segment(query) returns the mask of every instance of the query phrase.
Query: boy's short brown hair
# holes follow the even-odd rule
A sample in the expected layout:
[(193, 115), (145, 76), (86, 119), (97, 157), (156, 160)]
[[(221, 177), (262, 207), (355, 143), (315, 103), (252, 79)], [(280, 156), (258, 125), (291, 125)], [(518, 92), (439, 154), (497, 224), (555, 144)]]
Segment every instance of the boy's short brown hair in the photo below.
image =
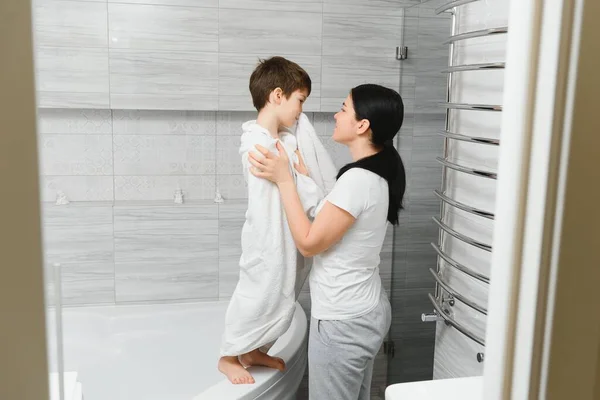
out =
[(278, 87), (282, 89), (284, 95), (289, 98), (292, 93), (297, 90), (307, 90), (309, 95), (311, 91), (311, 80), (307, 72), (296, 63), (279, 56), (275, 56), (268, 59), (261, 60), (251, 75), (249, 85), (250, 92), (252, 97), (253, 104), (258, 111), (262, 109), (268, 101), (270, 93)]

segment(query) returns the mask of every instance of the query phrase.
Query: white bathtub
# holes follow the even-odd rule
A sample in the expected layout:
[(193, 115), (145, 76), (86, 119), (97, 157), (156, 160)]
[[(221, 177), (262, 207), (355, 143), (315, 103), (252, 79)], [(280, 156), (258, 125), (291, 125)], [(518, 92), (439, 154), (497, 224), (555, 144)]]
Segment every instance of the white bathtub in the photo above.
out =
[[(285, 373), (265, 368), (250, 368), (256, 380), (254, 385), (231, 385), (217, 370), (220, 337), (222, 333), (227, 302), (192, 303), (76, 307), (63, 309), (63, 326), (65, 370), (77, 372), (85, 400), (232, 400), (237, 399), (284, 400), (293, 400), (307, 365), (307, 328), (306, 315), (298, 303), (294, 319), (288, 332), (278, 340), (269, 353), (284, 358), (288, 367)], [(55, 354), (55, 340), (50, 340), (50, 355)], [(49, 315), (49, 323), (54, 320), (54, 315)], [(52, 356), (50, 365), (56, 365)]]

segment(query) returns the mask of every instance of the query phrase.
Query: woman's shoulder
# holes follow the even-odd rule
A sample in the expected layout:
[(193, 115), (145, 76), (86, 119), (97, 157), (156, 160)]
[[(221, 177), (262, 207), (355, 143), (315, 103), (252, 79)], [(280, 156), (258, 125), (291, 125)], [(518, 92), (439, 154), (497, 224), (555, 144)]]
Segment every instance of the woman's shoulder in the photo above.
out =
[(386, 181), (382, 177), (375, 173), (369, 170), (359, 167), (353, 167), (346, 171), (340, 178), (340, 180), (344, 179), (346, 181), (357, 181), (356, 183), (362, 182), (363, 183), (380, 183), (381, 180)]

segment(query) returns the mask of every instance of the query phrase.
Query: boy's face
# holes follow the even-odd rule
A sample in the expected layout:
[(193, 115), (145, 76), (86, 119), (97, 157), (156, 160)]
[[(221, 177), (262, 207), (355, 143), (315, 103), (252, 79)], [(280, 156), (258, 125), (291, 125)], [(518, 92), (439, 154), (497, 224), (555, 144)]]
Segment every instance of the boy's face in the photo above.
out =
[(281, 125), (288, 127), (293, 126), (302, 112), (303, 105), (308, 96), (308, 91), (305, 89), (295, 90), (288, 98), (283, 95), (278, 108), (278, 115)]

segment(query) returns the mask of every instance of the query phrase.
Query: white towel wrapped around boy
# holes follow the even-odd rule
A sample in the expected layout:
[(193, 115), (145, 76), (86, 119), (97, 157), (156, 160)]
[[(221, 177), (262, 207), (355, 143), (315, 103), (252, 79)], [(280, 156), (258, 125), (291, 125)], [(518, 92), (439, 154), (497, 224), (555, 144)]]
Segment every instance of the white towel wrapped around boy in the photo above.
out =
[[(257, 348), (268, 349), (289, 327), (294, 314), (296, 298), (309, 271), (297, 249), (287, 222), (277, 186), (269, 181), (255, 177), (249, 171), (248, 152), (255, 151), (257, 143), (278, 155), (276, 144), (278, 140), (282, 142), (290, 160), (289, 168), (293, 173), (301, 201), (307, 214), (313, 217), (317, 205), (331, 189), (335, 182), (336, 169), (329, 155), (318, 138), (306, 114), (301, 114), (295, 127), (279, 133), (280, 139), (273, 138), (267, 130), (253, 121), (244, 122), (239, 152), (241, 156), (249, 194), (245, 223), (242, 230), (242, 251), (239, 280), (227, 311), (225, 332), (221, 347), (221, 356), (232, 356), (247, 353)], [(300, 153), (309, 172), (309, 177), (296, 173), (294, 163), (298, 164), (297, 148)]]

